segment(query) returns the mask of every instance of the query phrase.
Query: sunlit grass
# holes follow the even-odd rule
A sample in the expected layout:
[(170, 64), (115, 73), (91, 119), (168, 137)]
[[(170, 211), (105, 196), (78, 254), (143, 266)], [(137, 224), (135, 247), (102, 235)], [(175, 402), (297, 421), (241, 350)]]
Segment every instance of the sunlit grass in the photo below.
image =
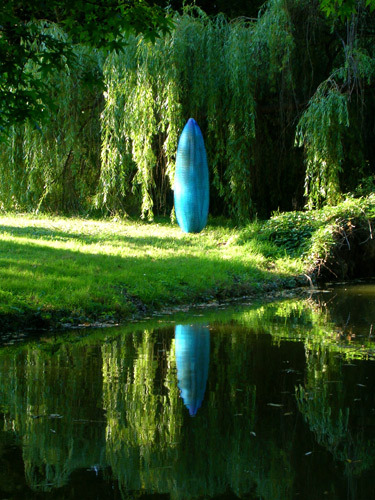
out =
[(281, 278), (287, 278), (302, 272), (301, 263), (286, 256), (282, 256), (276, 247), (268, 245), (265, 252), (264, 244), (240, 240), (238, 229), (221, 226), (210, 225), (200, 234), (185, 234), (176, 226), (166, 222), (149, 223), (107, 220), (100, 221), (74, 218), (34, 217), (27, 215), (7, 215), (0, 217), (0, 314), (40, 311), (44, 315), (59, 313), (67, 318), (76, 317), (90, 318), (108, 316), (125, 317), (140, 310), (152, 310), (167, 306), (196, 302), (208, 301), (217, 297), (229, 297), (256, 290), (259, 285)]

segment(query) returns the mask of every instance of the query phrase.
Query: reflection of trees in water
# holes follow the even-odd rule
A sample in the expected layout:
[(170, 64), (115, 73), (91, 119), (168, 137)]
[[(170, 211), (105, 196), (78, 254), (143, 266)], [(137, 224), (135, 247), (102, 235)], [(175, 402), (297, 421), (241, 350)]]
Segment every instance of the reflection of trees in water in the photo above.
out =
[(366, 425), (366, 421), (371, 424), (374, 401), (373, 396), (371, 404), (357, 397), (358, 389), (358, 375), (351, 381), (350, 372), (351, 366), (361, 368), (360, 361), (356, 361), (358, 365), (344, 364), (342, 359), (329, 350), (329, 346), (322, 346), (311, 349), (306, 349), (307, 368), (305, 385), (297, 388), (296, 392), (298, 407), (309, 427), (314, 433), (318, 443), (328, 450), (336, 460), (343, 465), (348, 481), (350, 498), (357, 498), (355, 482), (360, 475), (373, 468), (375, 460), (374, 452), (375, 446), (375, 438), (374, 431)]
[(274, 443), (273, 436), (254, 437), (256, 418), (256, 386), (248, 380), (249, 370), (255, 369), (255, 357), (259, 355), (246, 347), (246, 330), (233, 328), (229, 331), (217, 327), (211, 353), (215, 360), (205, 393), (205, 403), (194, 420), (189, 418), (179, 394), (173, 330), (161, 332), (145, 331), (87, 345), (62, 344), (54, 350), (32, 346), (0, 358), (1, 405), (6, 409), (8, 431), (16, 432), (21, 443), (27, 483), (36, 491), (51, 491), (65, 484), (74, 470), (110, 466), (125, 497), (128, 491), (168, 492), (172, 498), (220, 495), (230, 490), (239, 495), (256, 493), (266, 499), (291, 498), (293, 475), (287, 453)]
[(373, 332), (375, 325), (375, 282), (371, 283), (359, 283), (351, 285), (349, 283), (345, 286), (334, 288), (328, 293), (313, 295), (314, 302), (321, 312), (325, 313), (329, 319), (337, 325), (339, 333), (343, 335), (350, 334), (353, 328), (357, 333), (361, 332), (365, 335), (369, 335)]
[(101, 394), (101, 382), (96, 378), (102, 361), (95, 356), (95, 349), (86, 346), (80, 347), (66, 345), (60, 347), (56, 353), (45, 351), (36, 347), (23, 350), (14, 356), (0, 358), (0, 385), (3, 389), (0, 398), (6, 403), (7, 413), (5, 429), (14, 431), (19, 437), (22, 447), (25, 474), (27, 482), (33, 490), (48, 491), (60, 487), (67, 483), (72, 472), (77, 469), (103, 463), (100, 451), (104, 444), (103, 412), (94, 406)]
[(122, 491), (139, 490), (145, 487), (149, 470), (152, 478), (157, 476), (160, 481), (167, 471), (165, 463), (170, 464), (169, 458), (179, 441), (182, 422), (181, 409), (178, 399), (178, 389), (175, 381), (176, 373), (174, 354), (170, 340), (162, 339), (160, 344), (157, 335), (151, 331), (145, 331), (141, 333), (123, 337), (102, 346), (103, 366), (103, 405), (107, 416), (106, 443), (106, 455), (114, 475), (118, 480)]
[[(294, 462), (296, 421), (283, 419), (278, 409), (267, 408), (271, 395), (281, 396), (277, 378), (288, 365), (283, 365), (278, 352), (284, 347), (291, 365), (306, 353), (306, 383), (298, 390), (298, 405), (317, 441), (346, 466), (350, 478), (373, 465), (373, 448), (362, 435), (366, 428), (367, 409), (375, 407), (374, 401), (363, 402), (362, 413), (353, 404), (353, 387), (359, 379), (352, 381), (344, 371), (330, 336), (328, 342), (317, 312), (306, 312), (298, 305), (283, 303), (244, 313), (238, 319), (226, 324), (211, 324), (210, 331), (205, 327), (200, 341), (190, 335), (190, 346), (179, 350), (172, 329), (121, 334), (51, 347), (35, 345), (0, 354), (0, 405), (5, 414), (5, 429), (16, 434), (21, 444), (26, 478), (31, 487), (39, 492), (53, 490), (67, 483), (74, 470), (110, 466), (125, 497), (130, 491), (169, 493), (173, 499), (225, 494), (228, 489), (239, 496), (247, 495), (267, 500), (292, 499), (297, 471), (305, 470)], [(191, 419), (180, 396), (179, 385), (187, 387), (185, 375), (177, 375), (180, 353), (185, 352), (185, 363), (195, 362), (201, 356), (199, 376), (196, 380), (195, 410), (204, 396), (204, 401), (195, 418)], [(283, 339), (290, 337), (305, 338), (305, 352), (302, 343), (283, 344)], [(269, 331), (271, 336), (264, 335), (253, 341), (259, 331)], [(371, 378), (367, 384), (375, 384)]]
[[(170, 494), (171, 498), (189, 498), (224, 494), (229, 490), (237, 495), (252, 494), (268, 499), (288, 499), (292, 496), (293, 476), (287, 453), (274, 443), (272, 435), (262, 439), (257, 438), (254, 433), (256, 413), (256, 387), (248, 382), (246, 374), (253, 362), (254, 352), (244, 348), (245, 332), (227, 331), (216, 332), (213, 347), (214, 365), (205, 389), (205, 403), (194, 419), (190, 419), (180, 398), (176, 372), (180, 368), (174, 356), (182, 354), (177, 344), (181, 339), (172, 340), (170, 344), (160, 343), (164, 347), (162, 356), (157, 363), (154, 356), (158, 351), (158, 335), (154, 332), (146, 332), (142, 335), (122, 338), (103, 346), (104, 404), (107, 414), (107, 459), (123, 493), (139, 490)], [(191, 344), (183, 349), (190, 363), (192, 351), (196, 360), (203, 354), (202, 381), (206, 378), (208, 355), (207, 348), (208, 330), (200, 325), (194, 332), (203, 335), (204, 339), (190, 338)], [(200, 400), (206, 381), (201, 384)], [(166, 368), (160, 372), (160, 364)]]

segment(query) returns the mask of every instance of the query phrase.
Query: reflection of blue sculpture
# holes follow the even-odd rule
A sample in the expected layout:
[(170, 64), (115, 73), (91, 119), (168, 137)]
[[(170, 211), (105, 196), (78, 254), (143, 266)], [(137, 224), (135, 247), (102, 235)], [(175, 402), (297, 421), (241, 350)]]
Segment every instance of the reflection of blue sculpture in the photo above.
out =
[(178, 385), (185, 405), (189, 410), (190, 416), (195, 416), (202, 403), (204, 396), (208, 374), (210, 347), (210, 334), (208, 326), (204, 325), (176, 325), (175, 332), (175, 344)]
[(196, 121), (190, 117), (181, 134), (178, 145), (176, 160), (176, 166), (174, 186), (174, 202), (177, 221), (183, 231), (190, 233), (199, 233), (205, 226), (207, 221), (209, 202), (209, 179), (207, 161), (203, 137), (200, 129)]

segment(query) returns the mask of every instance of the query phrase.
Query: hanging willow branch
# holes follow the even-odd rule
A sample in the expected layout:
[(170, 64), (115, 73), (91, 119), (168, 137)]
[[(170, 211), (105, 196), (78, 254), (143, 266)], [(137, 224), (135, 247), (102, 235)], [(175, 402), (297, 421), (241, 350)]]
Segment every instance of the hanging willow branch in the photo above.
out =
[[(100, 55), (83, 47), (75, 46), (75, 66), (71, 68), (66, 67), (54, 74), (44, 78), (46, 86), (51, 92), (48, 97), (50, 108), (44, 107), (46, 117), (42, 128), (37, 128), (30, 122), (14, 127), (7, 144), (3, 144), (0, 153), (0, 194), (1, 206), (6, 209), (34, 210), (39, 209), (70, 212), (90, 208), (100, 170), (99, 159), (99, 149), (100, 137), (99, 116), (102, 103), (101, 70), (101, 60)], [(64, 38), (65, 34), (55, 26), (45, 27), (51, 37)]]
[[(255, 139), (256, 99), (256, 87), (260, 82), (267, 84), (287, 68), (293, 48), (291, 24), (284, 1), (271, 0), (264, 18), (256, 22), (242, 19), (229, 23), (222, 15), (212, 19), (198, 9), (188, 10), (182, 15), (176, 15), (174, 32), (152, 45), (140, 37), (132, 37), (122, 54), (109, 56), (104, 67), (105, 83), (105, 108), (102, 115), (102, 169), (96, 202), (98, 207), (126, 207), (126, 198), (139, 193), (141, 200), (141, 216), (153, 219), (153, 191), (170, 190), (173, 186), (177, 140), (183, 125), (190, 117), (194, 117), (200, 125), (205, 138), (211, 181), (226, 204), (229, 213), (239, 220), (245, 220), (253, 214), (252, 195), (253, 143)], [(162, 151), (155, 151), (155, 144), (162, 144)], [(262, 39), (268, 36), (268, 43)]]
[[(192, 117), (200, 124), (206, 145), (213, 206), (241, 223), (256, 214), (277, 208), (279, 201), (295, 195), (297, 183), (303, 184), (303, 165), (299, 156), (292, 151), (297, 110), (312, 94), (296, 87), (295, 74), (299, 69), (295, 46), (296, 20), (311, 3), (292, 0), (268, 0), (256, 19), (241, 18), (230, 22), (222, 15), (212, 18), (197, 8), (186, 9), (182, 15), (175, 14), (173, 31), (152, 44), (141, 36), (131, 36), (123, 52), (110, 54), (102, 65), (100, 56), (79, 46), (74, 47), (78, 64), (73, 72), (67, 68), (50, 77), (51, 99), (55, 104), (41, 133), (30, 124), (14, 129), (11, 139), (0, 151), (0, 208), (29, 210), (36, 209), (63, 211), (99, 209), (107, 213), (133, 213), (152, 220), (154, 213), (169, 214), (172, 208), (175, 159), (178, 138), (186, 121)], [(319, 86), (298, 126), (298, 140), (306, 152), (306, 193), (310, 206), (336, 201), (340, 192), (340, 174), (346, 153), (344, 145), (350, 114), (347, 81), (372, 82), (374, 70), (373, 53), (362, 49), (354, 41), (340, 62), (341, 68)]]
[(340, 194), (339, 175), (342, 170), (342, 164), (344, 156), (342, 141), (345, 127), (349, 127), (349, 118), (347, 96), (341, 93), (337, 84), (332, 78), (322, 83), (310, 101), (307, 109), (300, 119), (297, 129), (297, 139), (300, 146), (305, 146), (306, 163), (305, 194), (309, 208), (322, 206), (323, 201), (333, 204), (339, 200)]

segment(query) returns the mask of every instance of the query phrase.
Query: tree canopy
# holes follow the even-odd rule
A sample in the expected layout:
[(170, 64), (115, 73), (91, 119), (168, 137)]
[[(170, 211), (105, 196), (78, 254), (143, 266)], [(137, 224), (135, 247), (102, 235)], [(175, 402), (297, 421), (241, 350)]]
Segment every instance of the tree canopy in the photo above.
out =
[[(320, 0), (320, 7), (327, 17), (335, 20), (339, 20), (343, 22), (348, 20), (357, 13), (358, 7), (358, 0)], [(362, 6), (368, 7), (371, 12), (375, 9), (375, 0), (365, 0), (365, 2), (361, 2)]]
[[(143, 33), (144, 38), (152, 40), (171, 29), (171, 21), (166, 11), (151, 0), (96, 0), (88, 2), (81, 0), (50, 0), (46, 2), (35, 0), (24, 2), (13, 0), (4, 0), (0, 8), (0, 133), (13, 124), (30, 119), (37, 125), (42, 118), (46, 105), (50, 103), (46, 79), (51, 73), (61, 70), (65, 65), (72, 66), (76, 61), (74, 47), (77, 43), (106, 51), (121, 50), (126, 43), (126, 38), (129, 33)], [(56, 37), (56, 31), (50, 29), (52, 25), (58, 25), (62, 31)]]

